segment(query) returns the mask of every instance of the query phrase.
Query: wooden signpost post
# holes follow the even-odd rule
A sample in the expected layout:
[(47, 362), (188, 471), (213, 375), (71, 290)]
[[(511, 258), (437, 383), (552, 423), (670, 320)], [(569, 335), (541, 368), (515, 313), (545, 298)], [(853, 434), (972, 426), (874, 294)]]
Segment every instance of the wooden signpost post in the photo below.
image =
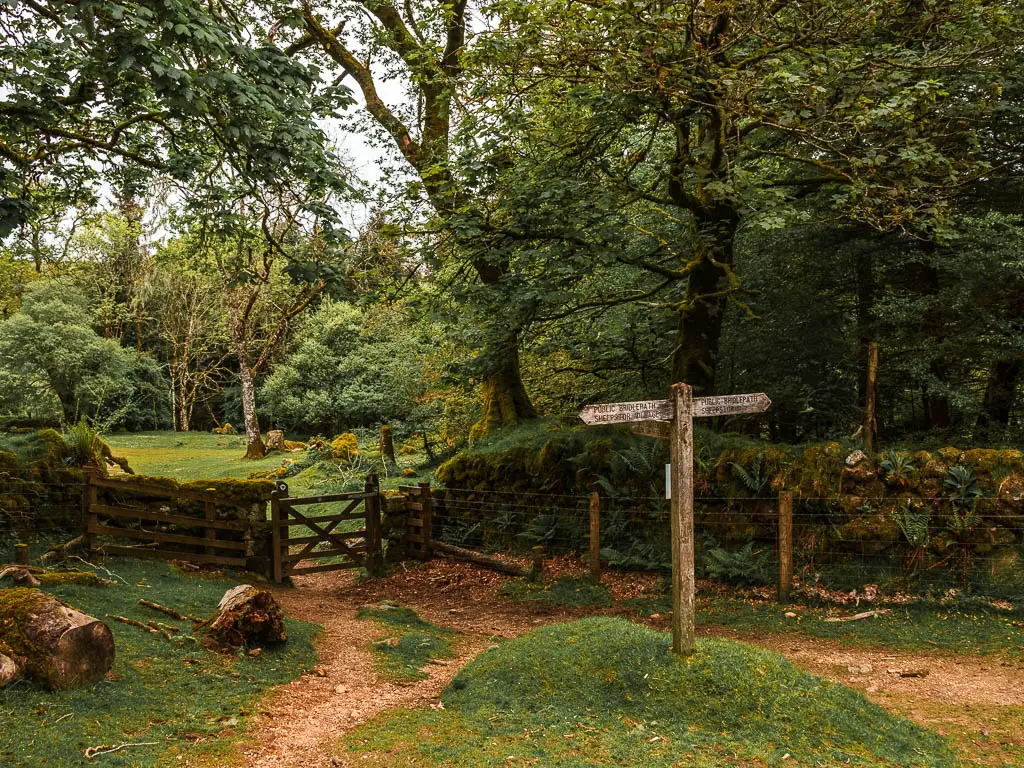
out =
[(638, 434), (670, 440), (671, 483), (672, 595), (673, 603), (672, 648), (675, 653), (687, 655), (693, 653), (695, 632), (694, 625), (695, 601), (693, 460), (692, 421), (696, 418), (765, 412), (772, 402), (764, 393), (693, 398), (690, 385), (680, 383), (672, 386), (670, 399), (594, 405), (583, 408), (578, 415), (586, 424), (636, 423), (632, 430)]

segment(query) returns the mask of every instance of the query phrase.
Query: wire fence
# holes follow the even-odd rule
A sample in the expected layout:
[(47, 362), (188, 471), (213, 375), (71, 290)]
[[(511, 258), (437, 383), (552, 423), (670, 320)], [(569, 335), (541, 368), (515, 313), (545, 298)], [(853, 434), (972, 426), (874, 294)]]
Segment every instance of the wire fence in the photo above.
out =
[[(792, 533), (793, 569), (799, 583), (846, 591), (873, 587), (882, 591), (937, 595), (953, 590), (1024, 602), (1024, 504), (1010, 505), (993, 498), (831, 496), (797, 498), (794, 503)], [(434, 488), (433, 537), (447, 543), (490, 553), (525, 554), (538, 545), (551, 554), (584, 553), (591, 547), (590, 494), (545, 493), (534, 491)], [(695, 567), (699, 577), (737, 585), (773, 584), (777, 578), (779, 555), (779, 507), (777, 497), (699, 496), (695, 498)], [(612, 568), (667, 571), (671, 568), (670, 502), (661, 496), (600, 496), (598, 543), (603, 563)], [(34, 472), (2, 471), (0, 475), (0, 550), (42, 534), (83, 530), (81, 499), (86, 483), (66, 478), (58, 480)]]
[(56, 479), (50, 478), (47, 473), (31, 470), (13, 471), (0, 471), (0, 550), (5, 550), (22, 540), (63, 531), (80, 531), (82, 527), (82, 496), (85, 486), (84, 480), (66, 478)]
[[(793, 568), (798, 583), (845, 591), (871, 589), (919, 594), (943, 594), (953, 589), (1008, 600), (1024, 600), (1024, 508), (1011, 515), (981, 496), (963, 502), (947, 497), (915, 498), (853, 497), (797, 498), (793, 508), (792, 536)], [(435, 490), (434, 533), (437, 538), (451, 544), (493, 553), (524, 554), (537, 545), (554, 554), (587, 552), (591, 544), (590, 496), (444, 488)], [(699, 496), (695, 498), (695, 566), (698, 577), (739, 585), (774, 584), (779, 574), (779, 507), (777, 498)], [(606, 565), (620, 569), (670, 570), (670, 501), (656, 496), (610, 497), (600, 497), (599, 536), (601, 559)]]

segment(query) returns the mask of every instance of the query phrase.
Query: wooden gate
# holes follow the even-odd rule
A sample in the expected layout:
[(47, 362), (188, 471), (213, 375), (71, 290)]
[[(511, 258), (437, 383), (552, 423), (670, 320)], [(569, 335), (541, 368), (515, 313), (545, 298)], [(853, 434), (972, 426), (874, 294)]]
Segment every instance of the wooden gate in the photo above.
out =
[[(273, 558), (272, 577), (277, 583), (287, 576), (363, 567), (373, 576), (383, 575), (383, 560), (379, 488), (376, 477), (372, 475), (367, 478), (364, 491), (305, 497), (289, 497), (287, 483), (279, 482), (271, 500), (271, 514)], [(362, 521), (362, 526), (354, 530), (337, 530), (342, 522)], [(301, 508), (324, 505), (335, 507), (325, 514), (323, 509), (313, 511)], [(309, 535), (291, 536), (289, 529), (300, 526), (306, 529), (300, 533)], [(314, 565), (301, 565), (305, 561), (325, 560), (329, 558), (333, 561)]]

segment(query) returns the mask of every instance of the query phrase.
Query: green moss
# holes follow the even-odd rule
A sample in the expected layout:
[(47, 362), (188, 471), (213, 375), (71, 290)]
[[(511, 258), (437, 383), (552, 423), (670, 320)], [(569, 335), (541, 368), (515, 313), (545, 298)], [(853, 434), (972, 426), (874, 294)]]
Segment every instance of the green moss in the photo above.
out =
[(90, 571), (70, 571), (68, 572), (47, 572), (34, 574), (38, 581), (44, 586), (53, 586), (65, 584), (78, 584), (96, 586), (107, 586), (113, 582), (109, 580), (101, 578), (95, 573)]
[(610, 607), (613, 601), (610, 592), (600, 585), (569, 577), (562, 577), (547, 585), (517, 580), (512, 580), (505, 583), (502, 589), (503, 594), (517, 601), (569, 607)]

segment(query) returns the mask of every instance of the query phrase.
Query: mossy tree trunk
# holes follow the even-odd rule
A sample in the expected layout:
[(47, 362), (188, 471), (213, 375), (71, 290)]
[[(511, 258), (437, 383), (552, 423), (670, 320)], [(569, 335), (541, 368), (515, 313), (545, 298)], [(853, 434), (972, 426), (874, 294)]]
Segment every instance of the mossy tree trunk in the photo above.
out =
[(483, 381), (483, 410), (480, 420), (471, 428), (470, 438), (477, 439), (490, 433), (493, 429), (508, 426), (512, 426), (536, 417), (537, 413), (526, 391), (521, 374), (518, 346), (515, 340), (503, 351), (503, 363)]
[(84, 685), (103, 679), (113, 664), (115, 650), (113, 636), (106, 624), (71, 607), (51, 596), (34, 589), (16, 588), (0, 591), (0, 647), (26, 677), (56, 690), (61, 690)]
[(721, 204), (712, 214), (695, 215), (698, 239), (698, 252), (694, 256), (696, 262), (689, 271), (684, 299), (678, 310), (678, 321), (672, 370), (674, 382), (691, 384), (696, 395), (713, 395), (724, 316), (730, 295), (736, 287), (732, 271), (734, 259), (734, 242), (740, 219), (735, 210), (727, 204)]

